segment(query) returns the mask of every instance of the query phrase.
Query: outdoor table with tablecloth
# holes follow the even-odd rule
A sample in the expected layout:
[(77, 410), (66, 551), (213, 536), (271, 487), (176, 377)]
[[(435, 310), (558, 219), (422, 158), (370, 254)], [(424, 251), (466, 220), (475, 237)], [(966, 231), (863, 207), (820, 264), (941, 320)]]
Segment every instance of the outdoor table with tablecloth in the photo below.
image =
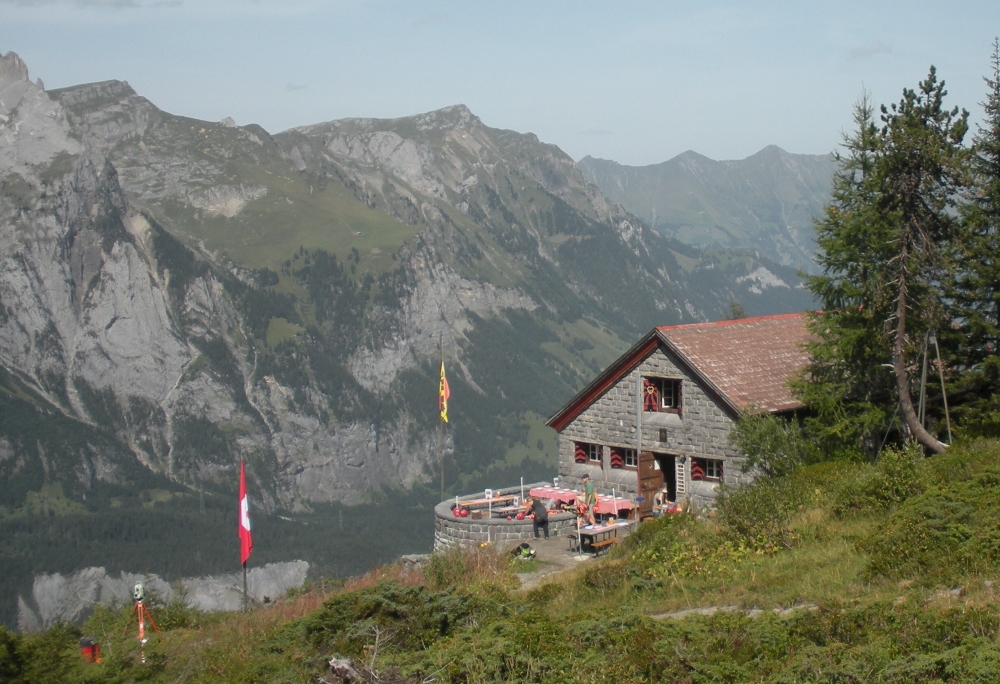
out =
[(529, 490), (530, 496), (542, 499), (550, 499), (559, 501), (561, 503), (571, 504), (575, 502), (578, 494), (575, 490), (551, 487), (537, 487)]
[[(529, 495), (542, 499), (553, 499), (565, 504), (583, 503), (583, 494), (574, 490), (550, 487), (537, 487), (530, 490)], [(618, 516), (620, 511), (628, 512), (634, 508), (631, 500), (603, 495), (598, 495), (598, 500), (594, 513)]]

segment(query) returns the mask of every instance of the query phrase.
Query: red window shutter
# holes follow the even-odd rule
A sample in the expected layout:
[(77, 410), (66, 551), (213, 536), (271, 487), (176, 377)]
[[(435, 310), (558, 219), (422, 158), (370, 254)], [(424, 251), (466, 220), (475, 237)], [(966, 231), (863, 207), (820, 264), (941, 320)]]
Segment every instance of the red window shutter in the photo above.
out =
[(611, 467), (620, 469), (624, 467), (624, 459), (620, 449), (616, 448), (611, 449), (610, 463)]
[(644, 411), (658, 411), (659, 407), (659, 392), (655, 382), (653, 382), (647, 378), (643, 378), (644, 402)]

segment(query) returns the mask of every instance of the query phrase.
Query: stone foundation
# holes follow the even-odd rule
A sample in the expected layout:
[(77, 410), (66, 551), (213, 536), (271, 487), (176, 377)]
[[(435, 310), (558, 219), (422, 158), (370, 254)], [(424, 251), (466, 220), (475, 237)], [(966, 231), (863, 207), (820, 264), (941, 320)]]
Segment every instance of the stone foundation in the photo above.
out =
[[(434, 551), (442, 551), (451, 548), (480, 544), (486, 542), (498, 543), (503, 548), (516, 546), (521, 541), (530, 541), (534, 539), (533, 521), (527, 517), (523, 520), (495, 518), (474, 519), (470, 517), (458, 518), (453, 515), (451, 507), (456, 501), (452, 498), (439, 503), (435, 508), (435, 524)], [(568, 513), (549, 514), (549, 533), (550, 537), (576, 530), (576, 514)], [(517, 486), (493, 491), (497, 495), (520, 494), (521, 488)], [(483, 498), (485, 493), (481, 492), (458, 497), (459, 501)], [(549, 481), (524, 486), (525, 495), (533, 487), (552, 485)], [(539, 534), (544, 535), (540, 529)]]

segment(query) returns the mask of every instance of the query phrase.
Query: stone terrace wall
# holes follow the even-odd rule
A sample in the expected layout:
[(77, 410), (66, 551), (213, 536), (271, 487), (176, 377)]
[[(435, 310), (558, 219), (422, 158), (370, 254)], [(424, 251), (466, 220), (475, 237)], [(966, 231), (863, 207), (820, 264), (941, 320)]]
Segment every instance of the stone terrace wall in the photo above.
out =
[[(434, 551), (440, 551), (461, 546), (476, 545), (485, 542), (494, 542), (504, 547), (512, 547), (522, 541), (529, 541), (534, 539), (532, 519), (526, 517), (524, 520), (510, 520), (495, 518), (472, 519), (471, 517), (461, 518), (454, 517), (451, 507), (456, 500), (448, 499), (435, 506), (435, 524)], [(576, 530), (576, 515), (572, 513), (549, 513), (549, 537)], [(493, 491), (497, 495), (520, 494), (520, 486)], [(459, 497), (459, 501), (484, 497), (483, 492)], [(526, 494), (530, 488), (551, 484), (546, 481), (523, 486)]]

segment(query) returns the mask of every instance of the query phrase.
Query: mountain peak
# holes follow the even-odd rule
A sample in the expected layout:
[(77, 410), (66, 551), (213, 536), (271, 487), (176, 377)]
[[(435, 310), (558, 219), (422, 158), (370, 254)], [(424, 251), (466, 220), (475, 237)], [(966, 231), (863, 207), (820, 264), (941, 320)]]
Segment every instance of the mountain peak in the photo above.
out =
[(0, 82), (28, 81), (28, 70), (26, 64), (15, 52), (11, 51), (0, 57)]
[(748, 158), (770, 158), (787, 156), (788, 153), (780, 147), (773, 144), (771, 144), (766, 146)]

